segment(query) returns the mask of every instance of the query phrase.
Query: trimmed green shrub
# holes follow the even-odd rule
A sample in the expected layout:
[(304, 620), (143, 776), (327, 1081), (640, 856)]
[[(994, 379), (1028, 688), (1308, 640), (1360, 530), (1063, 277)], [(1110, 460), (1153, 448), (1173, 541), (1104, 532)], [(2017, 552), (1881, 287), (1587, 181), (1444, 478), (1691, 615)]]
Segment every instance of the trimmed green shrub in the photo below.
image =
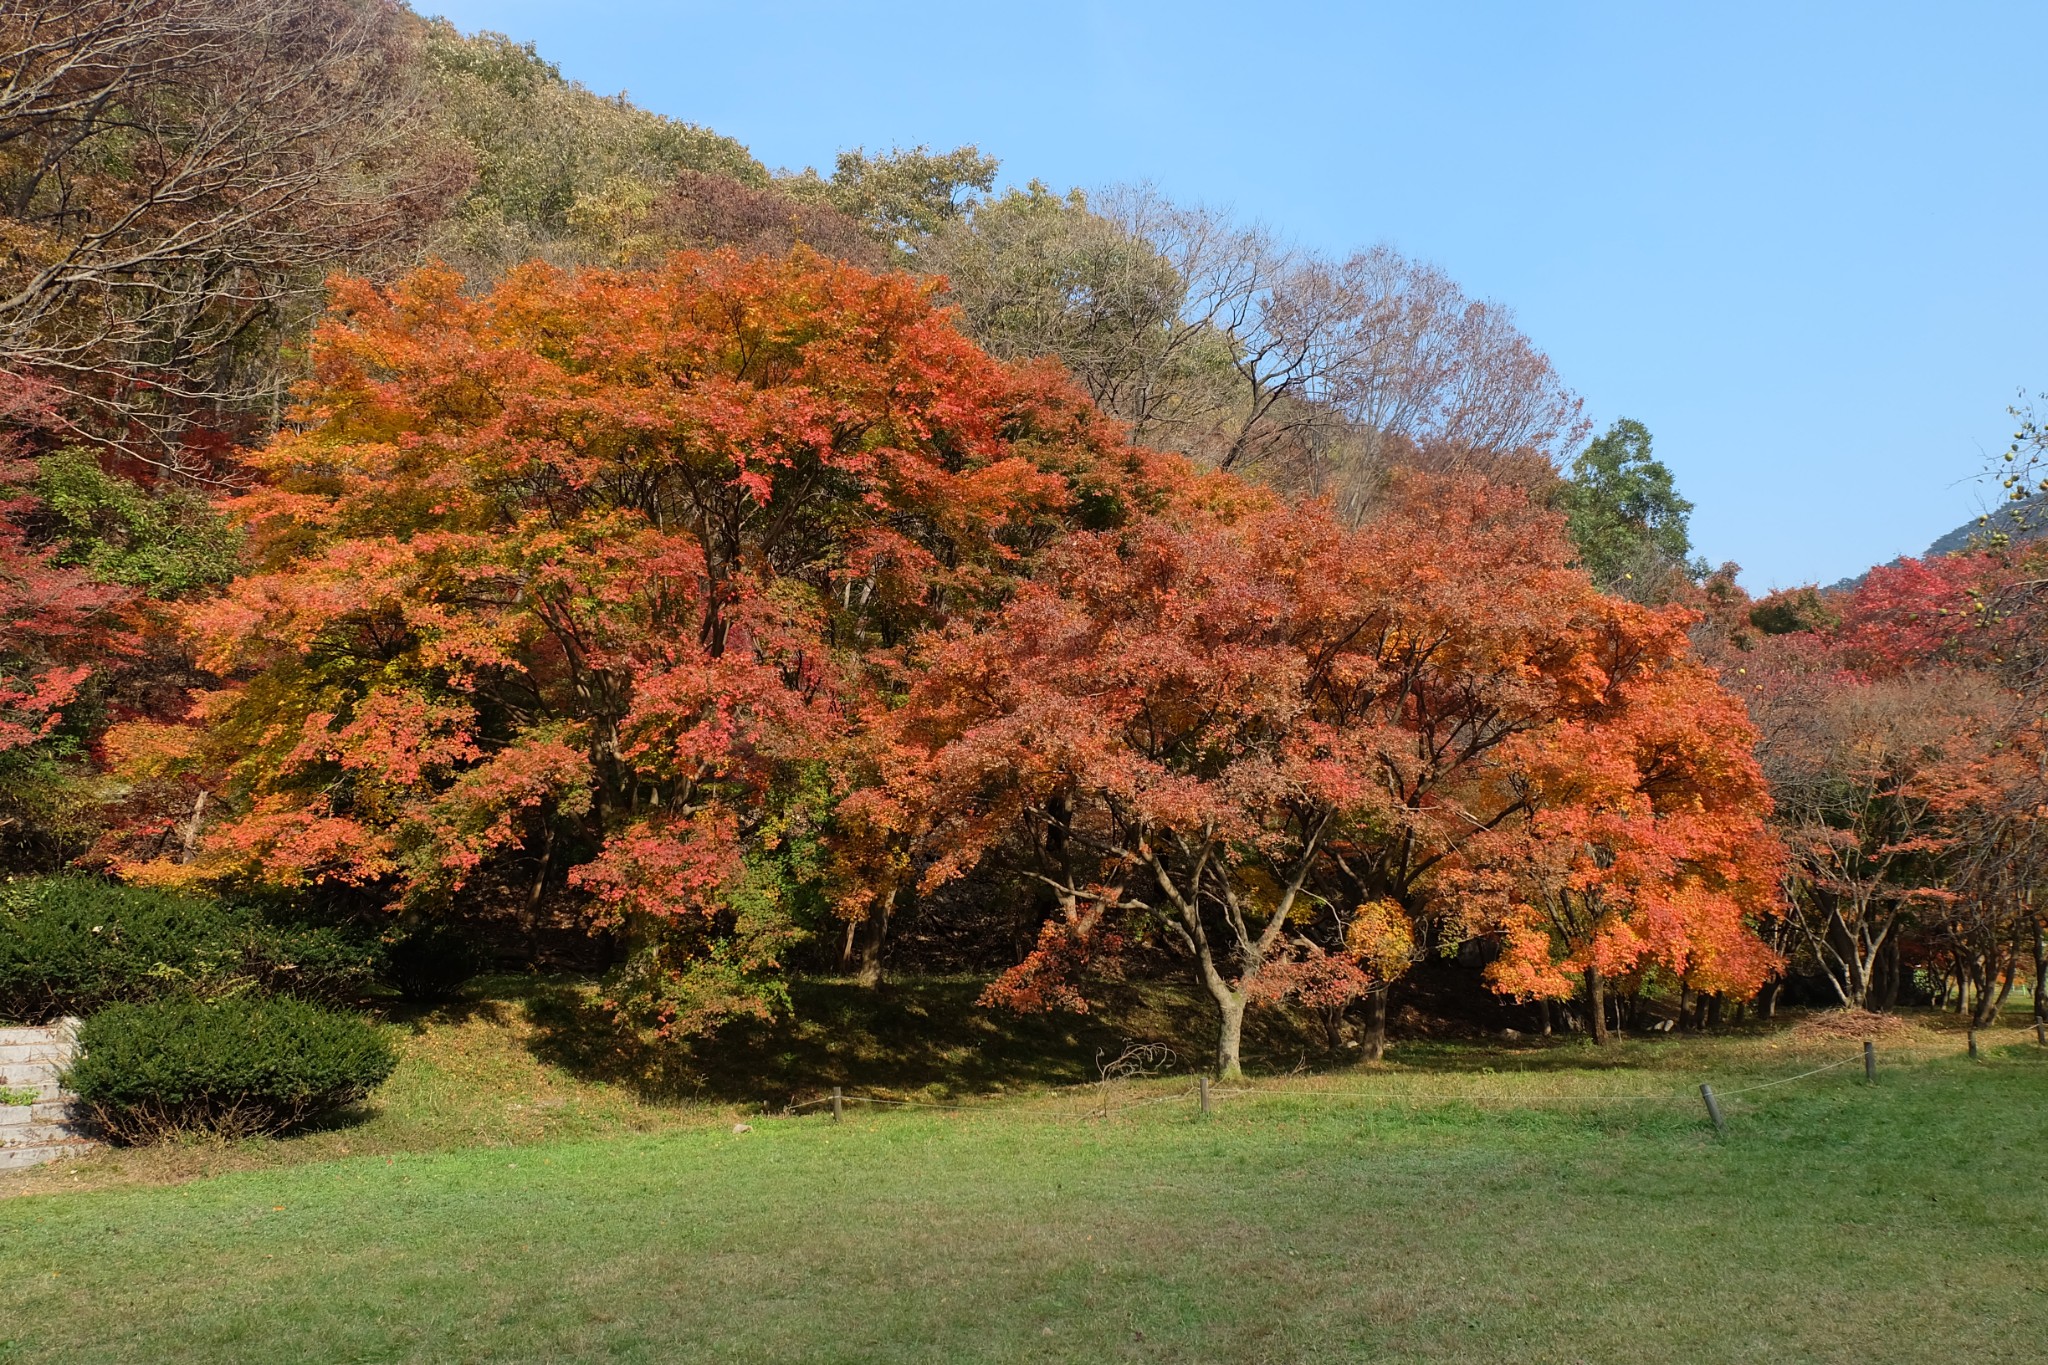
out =
[(86, 1019), (79, 1032), (80, 1056), (64, 1076), (86, 1118), (108, 1137), (127, 1143), (146, 1143), (186, 1132), (230, 1138), (281, 1133), (361, 1100), (392, 1073), (396, 1055), (380, 1030), (364, 1019), (291, 998), (205, 1001), (189, 998), (110, 1006)]
[(377, 946), (330, 927), (273, 923), (255, 909), (211, 899), (69, 875), (18, 881), (0, 886), (0, 1018), (36, 1023), (67, 1014), (85, 1014), (106, 1004), (189, 995), (214, 999), (258, 990), (333, 1001), (353, 997), (372, 980), (379, 958)]
[(484, 952), (461, 932), (443, 924), (429, 923), (387, 934), (384, 940), (384, 977), (408, 1001), (432, 1003), (455, 999), (463, 985), (489, 966)]

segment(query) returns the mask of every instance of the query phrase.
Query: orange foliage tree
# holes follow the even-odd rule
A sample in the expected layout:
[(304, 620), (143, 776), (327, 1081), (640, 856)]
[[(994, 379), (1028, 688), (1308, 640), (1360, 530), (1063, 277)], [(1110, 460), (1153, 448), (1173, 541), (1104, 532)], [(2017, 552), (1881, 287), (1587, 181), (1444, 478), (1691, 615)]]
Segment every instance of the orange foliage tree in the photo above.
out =
[(250, 536), (251, 571), (188, 617), (205, 665), (230, 682), (194, 700), (193, 726), (119, 733), (125, 752), (202, 773), (221, 811), (186, 860), (130, 867), (131, 876), (339, 888), (368, 903), (434, 914), (454, 900), (507, 908), (531, 929), (555, 915), (625, 930), (641, 997), (663, 1024), (687, 1028), (772, 1007), (787, 947), (835, 903), (865, 914), (898, 873), (888, 833), (837, 816), (877, 761), (867, 721), (915, 635), (980, 613), (1056, 538), (1078, 525), (1111, 526), (1169, 491), (1180, 467), (1133, 450), (1054, 371), (996, 363), (959, 336), (928, 285), (833, 264), (801, 249), (775, 261), (686, 253), (645, 275), (522, 267), (481, 298), (435, 267), (384, 290), (340, 280), (296, 424), (250, 460), (262, 486), (234, 505)]
[[(1650, 960), (1751, 981), (1771, 964), (1748, 921), (1772, 910), (1778, 857), (1741, 707), (1685, 656), (1685, 617), (1606, 599), (1568, 564), (1560, 523), (1515, 492), (1480, 481), (1413, 479), (1383, 518), (1354, 533), (1317, 507), (1194, 499), (1171, 515), (1068, 540), (1000, 613), (931, 642), (905, 705), (892, 717), (902, 752), (894, 777), (904, 805), (931, 812), (932, 884), (1010, 851), (1059, 903), (1033, 954), (990, 992), (1019, 1007), (1078, 1006), (1075, 969), (1135, 936), (1179, 947), (1218, 1007), (1220, 1071), (1236, 1073), (1244, 1009), (1254, 999), (1292, 992), (1324, 1006), (1378, 990), (1407, 964), (1421, 918), (1508, 938), (1495, 983), (1522, 996), (1568, 992), (1561, 969)], [(1597, 880), (1569, 862), (1575, 846), (1591, 861), (1623, 864)], [(1562, 886), (1575, 916), (1537, 920)]]
[(1753, 751), (1756, 734), (1740, 702), (1705, 668), (1688, 660), (1673, 617), (1649, 621), (1617, 604), (1602, 661), (1602, 694), (1578, 716), (1519, 738), (1504, 759), (1506, 779), (1522, 798), (1514, 817), (1476, 842), (1462, 879), (1485, 909), (1482, 922), (1501, 926), (1504, 952), (1487, 970), (1496, 987), (1524, 996), (1562, 998), (1582, 978), (1592, 1036), (1607, 1041), (1605, 982), (1655, 965), (1703, 992), (1745, 995), (1756, 990), (1781, 964), (1756, 934), (1756, 925), (1782, 911), (1783, 845), (1765, 823), (1772, 801)]

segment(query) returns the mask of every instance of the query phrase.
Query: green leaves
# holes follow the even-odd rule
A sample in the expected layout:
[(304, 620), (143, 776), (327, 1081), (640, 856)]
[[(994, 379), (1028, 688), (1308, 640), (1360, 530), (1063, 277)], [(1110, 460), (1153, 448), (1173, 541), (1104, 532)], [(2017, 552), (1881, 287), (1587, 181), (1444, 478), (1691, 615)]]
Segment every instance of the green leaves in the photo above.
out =
[(1673, 577), (1699, 576), (1699, 569), (1690, 563), (1688, 520), (1694, 505), (1678, 495), (1671, 471), (1652, 456), (1651, 434), (1641, 422), (1621, 418), (1574, 460), (1560, 499), (1580, 562), (1602, 588), (1639, 601), (1664, 600)]
[(85, 567), (96, 580), (139, 588), (160, 600), (179, 597), (230, 580), (238, 566), (242, 537), (203, 497), (191, 489), (168, 484), (149, 491), (132, 481), (106, 472), (92, 453), (72, 447), (38, 460), (32, 490), (43, 504), (34, 518), (57, 546), (56, 563)]

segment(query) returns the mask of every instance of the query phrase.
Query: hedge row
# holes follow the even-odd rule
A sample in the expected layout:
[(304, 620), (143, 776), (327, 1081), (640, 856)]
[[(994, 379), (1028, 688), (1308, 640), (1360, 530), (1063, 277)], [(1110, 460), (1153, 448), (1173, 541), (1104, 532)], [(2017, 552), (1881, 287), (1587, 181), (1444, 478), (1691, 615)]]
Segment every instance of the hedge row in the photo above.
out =
[(218, 900), (111, 883), (83, 876), (59, 876), (0, 886), (0, 1017), (36, 1024), (66, 1014), (87, 1014), (107, 1004), (186, 996), (216, 998), (243, 993), (286, 994), (314, 1000), (338, 1001), (358, 997), (379, 971), (377, 944), (332, 927), (273, 923), (255, 910)]
[(360, 1016), (321, 1007), (356, 1000), (380, 977), (410, 1000), (446, 1000), (486, 964), (475, 945), (458, 932), (435, 924), (378, 932), (294, 921), (230, 902), (73, 875), (0, 884), (0, 1019), (32, 1023), (81, 1014), (80, 1057), (66, 1076), (89, 1121), (113, 1140), (141, 1143), (188, 1131), (230, 1138), (282, 1132), (362, 1100), (390, 1074), (395, 1058), (381, 1030)]
[(92, 1122), (103, 1134), (123, 1142), (146, 1142), (192, 1131), (230, 1138), (280, 1133), (364, 1099), (395, 1067), (395, 1054), (382, 1032), (365, 1019), (289, 998), (204, 1001), (189, 998), (112, 1005), (87, 1019), (79, 1033), (80, 1057), (67, 1073), (67, 1083)]
[(411, 1001), (445, 1001), (487, 964), (476, 946), (457, 931), (436, 924), (375, 932), (286, 920), (231, 902), (109, 882), (85, 876), (59, 876), (0, 884), (0, 1019), (37, 1024), (64, 1015), (85, 1015), (108, 1004), (185, 997), (217, 999), (243, 995), (282, 995), (334, 1004), (355, 1001), (379, 978)]

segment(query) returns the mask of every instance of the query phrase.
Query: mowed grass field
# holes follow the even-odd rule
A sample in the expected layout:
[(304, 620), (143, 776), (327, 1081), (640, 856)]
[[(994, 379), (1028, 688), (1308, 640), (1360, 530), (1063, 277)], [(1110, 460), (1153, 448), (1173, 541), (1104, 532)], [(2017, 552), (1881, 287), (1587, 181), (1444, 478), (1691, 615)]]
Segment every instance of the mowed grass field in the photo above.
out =
[[(1577, 1041), (1512, 1048), (1448, 1044), (1397, 1048), (1395, 1066), (1265, 1080), (1198, 1115), (1179, 1081), (1140, 1082), (1108, 1096), (1041, 1091), (964, 1110), (852, 1108), (837, 1126), (821, 1113), (733, 1121), (733, 1109), (579, 1095), (561, 1074), (440, 1039), (393, 1078), (399, 1110), (440, 1104), (447, 1131), (391, 1115), (310, 1138), (214, 1152), (206, 1179), (164, 1155), (126, 1154), (38, 1177), (0, 1205), (1, 1361), (1740, 1361), (1947, 1362), (2031, 1357), (2048, 1317), (2048, 1056), (2019, 1029), (2000, 1029), (1974, 1064), (1937, 1034), (1887, 1048), (1877, 1087), (1854, 1064), (1772, 1088), (1732, 1093), (1855, 1053), (1856, 1044), (1760, 1033), (1724, 1041), (1640, 1040), (1602, 1054)], [(568, 1134), (485, 1125), (481, 1114), (511, 1108), (577, 1116)], [(1730, 1093), (1728, 1136), (1715, 1138), (1695, 1097), (1701, 1078)], [(445, 1068), (454, 1049), (476, 1074), (458, 1086)], [(489, 1091), (490, 1103), (460, 1109), (454, 1091)]]

